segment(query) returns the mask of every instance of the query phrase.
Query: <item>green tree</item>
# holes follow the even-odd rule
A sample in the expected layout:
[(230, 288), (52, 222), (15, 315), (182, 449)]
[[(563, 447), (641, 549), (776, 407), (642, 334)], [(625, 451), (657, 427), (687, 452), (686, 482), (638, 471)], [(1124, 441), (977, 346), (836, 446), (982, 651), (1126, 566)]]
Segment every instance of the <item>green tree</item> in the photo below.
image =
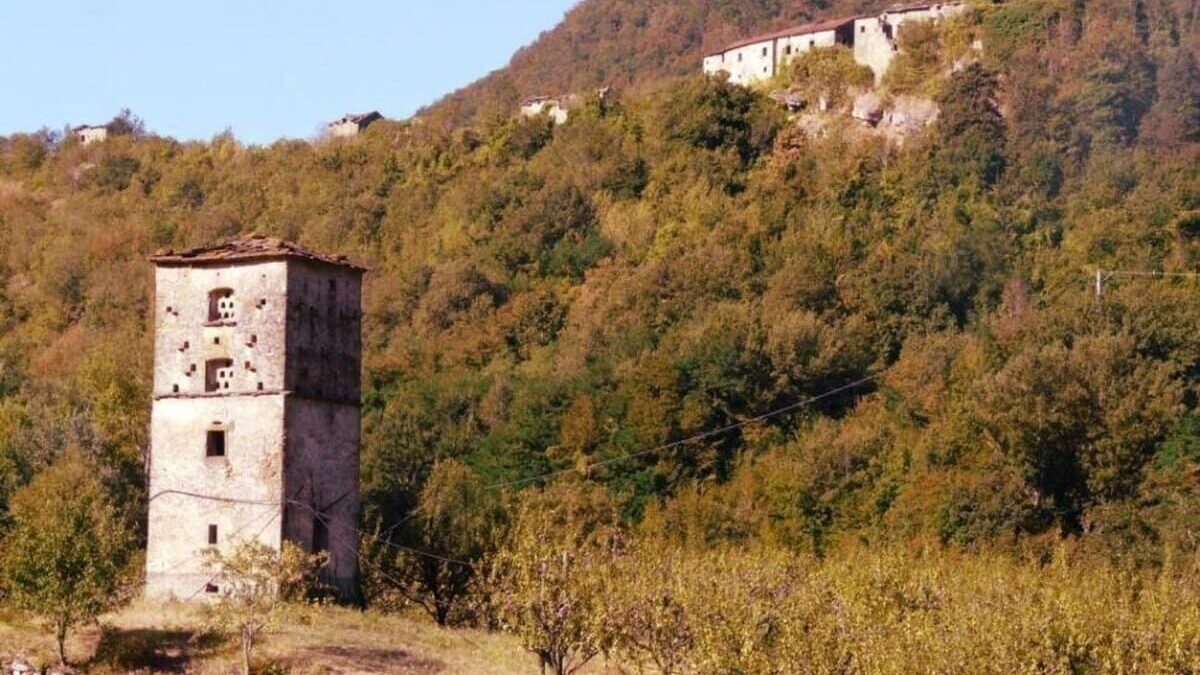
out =
[(544, 490), (523, 495), (507, 540), (493, 560), (487, 582), (491, 605), (500, 626), (516, 634), (526, 649), (539, 657), (542, 669), (549, 667), (555, 675), (567, 675), (576, 672), (611, 643), (606, 611), (611, 572), (619, 542), (615, 509), (601, 489), (572, 482), (559, 482)]
[(13, 526), (6, 539), (0, 557), (3, 587), (11, 604), (36, 616), (49, 626), (53, 633), (60, 663), (66, 663), (65, 641), (69, 630), (81, 624), (95, 620), (98, 615), (119, 605), (127, 597), (123, 591), (128, 590), (127, 565), (132, 549), (130, 534), (110, 503), (96, 475), (96, 469), (74, 452), (69, 452), (14, 495), (12, 502)]
[(475, 581), (477, 568), (492, 551), (501, 534), (502, 511), (495, 491), (485, 489), (470, 468), (455, 460), (445, 460), (434, 467), (420, 494), (416, 509), (408, 527), (401, 530), (399, 539), (405, 546), (396, 553), (397, 576), (406, 583), (405, 594), (427, 611), (440, 626), (468, 615), (467, 603)]
[(243, 675), (250, 675), (253, 651), (264, 634), (274, 628), (285, 614), (291, 600), (301, 598), (314, 582), (316, 572), (328, 562), (328, 554), (309, 554), (287, 541), (279, 551), (252, 538), (236, 541), (226, 553), (215, 547), (204, 550), (206, 564), (216, 572), (214, 579), (220, 587), (220, 597), (208, 610), (208, 620), (219, 630), (231, 632), (237, 635), (241, 644)]
[(975, 180), (986, 187), (994, 183), (1004, 169), (1005, 159), (1003, 153), (1005, 132), (1003, 119), (997, 105), (997, 84), (995, 75), (976, 62), (951, 75), (938, 101), (941, 109), (938, 125), (936, 159), (941, 174), (956, 182)]

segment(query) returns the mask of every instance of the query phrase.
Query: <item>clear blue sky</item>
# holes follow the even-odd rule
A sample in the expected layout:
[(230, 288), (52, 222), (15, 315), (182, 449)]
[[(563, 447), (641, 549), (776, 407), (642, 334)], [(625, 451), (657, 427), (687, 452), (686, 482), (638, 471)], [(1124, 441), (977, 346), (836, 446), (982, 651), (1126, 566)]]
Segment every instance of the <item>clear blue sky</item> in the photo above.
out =
[(416, 109), (506, 63), (514, 51), (557, 23), (575, 0), (406, 0), (312, 1), (213, 0), (39, 1), (0, 1), (0, 135), (70, 124), (106, 122), (125, 106), (144, 119), (151, 131), (184, 139), (207, 139), (229, 127), (243, 142), (268, 143), (280, 137), (309, 137), (324, 120), (346, 113), (376, 109), (391, 118), (409, 117)]

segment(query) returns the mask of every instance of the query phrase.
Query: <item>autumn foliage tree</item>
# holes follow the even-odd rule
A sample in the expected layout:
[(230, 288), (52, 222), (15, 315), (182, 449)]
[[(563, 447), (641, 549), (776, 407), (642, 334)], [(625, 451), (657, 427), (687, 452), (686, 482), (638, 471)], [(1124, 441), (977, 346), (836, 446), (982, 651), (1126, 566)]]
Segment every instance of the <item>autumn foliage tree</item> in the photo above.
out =
[(69, 631), (80, 625), (93, 621), (103, 612), (117, 607), (133, 591), (127, 564), (133, 551), (131, 537), (96, 477), (96, 469), (75, 451), (62, 457), (15, 494), (12, 501), (12, 526), (0, 549), (0, 585), (9, 604), (36, 617), (49, 627), (54, 638), (60, 663), (67, 662), (65, 643)]

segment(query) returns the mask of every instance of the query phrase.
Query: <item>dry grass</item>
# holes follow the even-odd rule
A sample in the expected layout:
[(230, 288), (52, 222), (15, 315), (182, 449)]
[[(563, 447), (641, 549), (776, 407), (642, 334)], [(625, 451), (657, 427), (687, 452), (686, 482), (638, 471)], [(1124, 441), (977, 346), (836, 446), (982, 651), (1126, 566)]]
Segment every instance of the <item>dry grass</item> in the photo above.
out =
[[(270, 672), (285, 672), (299, 675), (389, 673), (499, 674), (537, 672), (537, 661), (508, 636), (469, 630), (443, 630), (421, 616), (397, 616), (333, 607), (303, 608), (269, 637), (257, 653), (260, 667), (275, 666)], [(86, 672), (104, 675), (120, 673), (193, 673), (199, 675), (225, 674), (237, 671), (237, 645), (206, 632), (198, 609), (187, 605), (138, 602), (121, 612), (103, 617), (99, 625), (80, 630), (68, 642), (68, 656)], [(53, 663), (53, 645), (47, 634), (7, 616), (0, 616), (0, 658), (18, 654), (42, 664)], [(605, 672), (599, 664), (591, 673)]]

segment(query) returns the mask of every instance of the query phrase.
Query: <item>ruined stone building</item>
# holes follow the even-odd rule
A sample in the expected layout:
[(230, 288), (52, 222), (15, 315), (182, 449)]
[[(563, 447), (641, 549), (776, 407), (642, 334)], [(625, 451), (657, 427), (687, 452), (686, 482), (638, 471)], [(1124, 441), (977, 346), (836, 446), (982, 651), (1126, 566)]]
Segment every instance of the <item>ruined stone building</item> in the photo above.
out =
[(576, 105), (577, 101), (573, 100), (570, 96), (559, 97), (540, 95), (525, 98), (521, 101), (519, 110), (522, 117), (532, 118), (545, 113), (557, 124), (564, 124), (569, 118), (569, 106)]
[(287, 539), (310, 551), (328, 551), (332, 559), (325, 578), (346, 595), (355, 591), (360, 427), (361, 280), (364, 269), (339, 258), (324, 256), (277, 239), (253, 237), (218, 246), (154, 254), (156, 284), (154, 308), (155, 348), (149, 483), (150, 501), (146, 567), (148, 596), (188, 599), (221, 592), (221, 580), (205, 567), (200, 555), (207, 546), (224, 547), (241, 538), (254, 538), (276, 549)]
[(382, 115), (374, 110), (368, 113), (354, 114), (348, 113), (342, 117), (327, 124), (327, 128), (331, 137), (349, 137), (357, 135), (363, 131), (374, 122), (382, 119)]
[(842, 45), (853, 49), (855, 61), (872, 69), (877, 81), (882, 78), (898, 50), (901, 24), (916, 21), (937, 21), (966, 11), (966, 5), (959, 3), (928, 3), (896, 6), (876, 16), (852, 16), (799, 26), (738, 41), (704, 57), (702, 67), (705, 74), (728, 73), (731, 82), (745, 86), (774, 77), (788, 61), (812, 49)]
[(899, 50), (899, 43), (902, 27), (905, 23), (924, 22), (934, 22), (963, 13), (968, 7), (963, 3), (934, 3), (930, 4), (915, 4), (896, 6), (876, 16), (861, 17), (854, 20), (854, 37), (853, 46), (856, 63), (872, 68), (876, 83), (881, 80)]
[(72, 128), (71, 133), (81, 144), (85, 146), (95, 142), (100, 142), (106, 140), (108, 135), (108, 130), (107, 126), (101, 125), (81, 125)]

